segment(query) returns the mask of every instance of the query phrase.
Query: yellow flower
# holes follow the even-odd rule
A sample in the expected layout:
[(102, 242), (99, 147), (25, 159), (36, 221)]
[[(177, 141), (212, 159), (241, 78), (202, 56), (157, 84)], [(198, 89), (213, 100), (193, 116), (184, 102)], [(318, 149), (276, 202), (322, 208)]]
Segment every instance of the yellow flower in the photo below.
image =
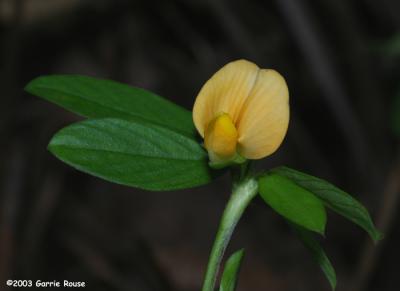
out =
[(195, 125), (199, 133), (204, 139), (204, 145), (208, 152), (211, 163), (218, 164), (235, 160), (239, 157), (246, 159), (259, 159), (267, 156), (275, 152), (282, 142), (287, 131), (289, 120), (289, 94), (285, 79), (277, 72), (270, 69), (261, 69), (255, 64), (245, 60), (239, 60), (227, 64), (217, 72), (205, 83), (196, 99), (193, 110), (193, 117)]

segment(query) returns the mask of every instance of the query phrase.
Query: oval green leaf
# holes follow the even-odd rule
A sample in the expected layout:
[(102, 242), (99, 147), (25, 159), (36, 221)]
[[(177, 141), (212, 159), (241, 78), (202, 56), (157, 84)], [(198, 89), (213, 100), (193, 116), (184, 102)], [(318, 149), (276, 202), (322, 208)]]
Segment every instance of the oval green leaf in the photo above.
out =
[(78, 75), (52, 75), (48, 76), (41, 76), (31, 81), (24, 89), (32, 94), (43, 98), (77, 114), (91, 118), (106, 118), (106, 117), (130, 120), (145, 120), (153, 122), (172, 129), (177, 130), (190, 136), (195, 136), (196, 131), (193, 124), (191, 112), (151, 92), (113, 81)]
[(366, 231), (375, 242), (382, 238), (382, 234), (376, 229), (366, 208), (350, 195), (326, 181), (321, 179), (301, 172), (287, 167), (279, 167), (271, 171), (271, 172), (287, 178), (295, 183), (300, 187), (313, 193), (322, 200), (325, 205), (334, 211), (358, 225)]
[(238, 275), (243, 257), (244, 255), (244, 251), (245, 250), (241, 249), (230, 256), (225, 265), (221, 280), (220, 287), (219, 291), (235, 291), (236, 289), (238, 279)]
[(288, 179), (276, 174), (267, 174), (259, 177), (259, 192), (264, 201), (277, 212), (288, 220), (305, 228), (322, 234), (324, 233), (326, 222), (326, 211), (321, 201), (314, 195), (310, 192), (300, 187)]
[(149, 190), (167, 190), (187, 188), (209, 183), (217, 172), (212, 172), (208, 166), (207, 154), (195, 140), (184, 135), (158, 125), (140, 121), (132, 121), (107, 118), (82, 121), (64, 128), (55, 135), (50, 142), (49, 149), (56, 157), (77, 169), (112, 182)]

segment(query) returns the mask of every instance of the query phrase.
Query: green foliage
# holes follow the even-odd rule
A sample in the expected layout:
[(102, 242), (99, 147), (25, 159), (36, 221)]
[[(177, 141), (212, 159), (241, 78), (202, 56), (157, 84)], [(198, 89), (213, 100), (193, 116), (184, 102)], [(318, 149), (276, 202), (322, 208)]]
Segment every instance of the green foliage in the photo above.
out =
[(294, 182), (299, 186), (313, 193), (322, 200), (325, 205), (364, 229), (371, 237), (375, 242), (381, 239), (382, 235), (375, 227), (368, 212), (364, 206), (351, 196), (328, 182), (304, 173), (285, 167), (279, 167), (271, 171), (271, 172), (287, 178)]
[(92, 118), (104, 118), (108, 117), (132, 120), (146, 120), (184, 133), (190, 136), (195, 136), (195, 129), (193, 124), (191, 112), (151, 92), (109, 80), (103, 80), (85, 76), (73, 75), (53, 75), (39, 77), (33, 80), (26, 86), (25, 90), (35, 95), (43, 98), (82, 116)]
[(239, 270), (240, 270), (241, 263), (244, 255), (244, 251), (245, 250), (241, 249), (230, 256), (225, 265), (221, 280), (220, 287), (219, 291), (235, 291), (237, 283)]
[(191, 112), (153, 93), (112, 81), (77, 75), (56, 75), (39, 77), (33, 80), (24, 88), (29, 92), (59, 105), (73, 112), (86, 117), (99, 119), (73, 125), (61, 130), (52, 140), (49, 146), (50, 151), (63, 161), (80, 170), (116, 183), (152, 190), (166, 190), (192, 187), (210, 182), (212, 178), (212, 174), (207, 165), (207, 155), (195, 139), (195, 130), (192, 120)]
[(149, 190), (166, 190), (187, 188), (209, 183), (213, 177), (207, 163), (207, 154), (196, 141), (182, 134), (152, 123), (137, 120), (133, 121), (109, 118), (89, 120), (71, 125), (61, 130), (54, 136), (49, 145), (49, 150), (61, 160), (82, 171), (112, 182)]
[(324, 233), (326, 222), (326, 211), (321, 201), (309, 191), (299, 186), (286, 178), (276, 174), (267, 174), (259, 177), (259, 192), (264, 201), (285, 218), (292, 222), (312, 231), (322, 234)]
[[(49, 150), (61, 160), (77, 169), (112, 182), (144, 189), (161, 191), (194, 187), (211, 182), (221, 171), (212, 170), (208, 164), (208, 155), (197, 141), (191, 113), (165, 99), (145, 90), (110, 81), (75, 75), (41, 76), (25, 86), (27, 91), (90, 119), (62, 128), (50, 141)], [(246, 173), (240, 175), (241, 179), (235, 180), (232, 197), (225, 210), (210, 257), (203, 290), (214, 290), (217, 273), (222, 257), (235, 227), (246, 207), (258, 191), (267, 204), (289, 221), (304, 244), (311, 251), (334, 290), (336, 285), (335, 271), (323, 250), (313, 236), (314, 232), (324, 234), (326, 222), (325, 205), (364, 228), (376, 242), (381, 236), (374, 226), (367, 210), (358, 202), (348, 194), (329, 183), (323, 180), (286, 167), (279, 167), (259, 176), (246, 176), (247, 168), (242, 164), (242, 170), (246, 168)], [(244, 252), (240, 249), (227, 260), (221, 280), (220, 291), (235, 291), (237, 278)], [(400, 136), (400, 96), (393, 119)], [(245, 160), (238, 159), (230, 162), (241, 163)]]
[(317, 240), (313, 237), (313, 233), (297, 225), (291, 224), (297, 235), (302, 242), (305, 246), (311, 253), (314, 259), (318, 264), (328, 280), (333, 291), (336, 287), (336, 274), (334, 269), (329, 259), (322, 248)]

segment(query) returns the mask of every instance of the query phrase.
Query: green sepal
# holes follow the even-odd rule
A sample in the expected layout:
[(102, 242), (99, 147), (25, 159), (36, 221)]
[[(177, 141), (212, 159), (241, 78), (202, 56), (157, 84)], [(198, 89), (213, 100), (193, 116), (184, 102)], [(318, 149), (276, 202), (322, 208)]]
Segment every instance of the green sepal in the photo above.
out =
[(214, 169), (221, 169), (230, 166), (237, 165), (241, 165), (243, 164), (248, 160), (240, 155), (241, 154), (235, 153), (235, 155), (233, 157), (228, 160), (222, 160), (217, 157), (211, 153), (209, 151), (209, 166)]

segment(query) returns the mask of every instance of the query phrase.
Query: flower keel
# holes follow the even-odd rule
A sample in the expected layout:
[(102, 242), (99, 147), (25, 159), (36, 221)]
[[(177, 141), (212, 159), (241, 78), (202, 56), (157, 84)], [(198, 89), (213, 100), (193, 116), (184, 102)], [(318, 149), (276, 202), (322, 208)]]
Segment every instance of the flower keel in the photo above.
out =
[(229, 115), (225, 113), (221, 113), (210, 122), (206, 129), (205, 134), (205, 147), (209, 153), (210, 161), (214, 163), (221, 163), (230, 160), (235, 156), (238, 137), (238, 133), (236, 128), (232, 120)]

